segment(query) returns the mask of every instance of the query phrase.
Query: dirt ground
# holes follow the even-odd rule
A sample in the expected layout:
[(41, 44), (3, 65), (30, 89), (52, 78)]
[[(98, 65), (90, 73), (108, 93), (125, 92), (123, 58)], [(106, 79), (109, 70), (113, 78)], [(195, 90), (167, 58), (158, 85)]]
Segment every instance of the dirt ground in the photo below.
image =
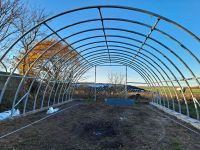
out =
[[(59, 113), (44, 120), (34, 125), (14, 134), (8, 136), (0, 140), (0, 150), (8, 149), (41, 150), (105, 150), (119, 149), (122, 150), (177, 150), (181, 149), (190, 150), (200, 150), (200, 136), (184, 128), (165, 117), (156, 113), (152, 107), (148, 105), (138, 104), (132, 107), (125, 107), (107, 106), (103, 104), (86, 104), (84, 103)], [(45, 112), (33, 115), (0, 123), (0, 136), (13, 130), (23, 126), (33, 121), (45, 116)], [(64, 106), (67, 107), (74, 105), (74, 103), (71, 103)]]

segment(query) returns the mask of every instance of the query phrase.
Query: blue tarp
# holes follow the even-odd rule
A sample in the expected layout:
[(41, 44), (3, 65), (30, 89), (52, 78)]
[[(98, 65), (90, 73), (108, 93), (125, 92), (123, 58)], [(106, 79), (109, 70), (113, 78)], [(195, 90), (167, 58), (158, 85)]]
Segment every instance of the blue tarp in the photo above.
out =
[(130, 99), (126, 99), (112, 98), (108, 98), (106, 99), (105, 100), (105, 104), (109, 105), (122, 106), (130, 106), (134, 105), (134, 100)]

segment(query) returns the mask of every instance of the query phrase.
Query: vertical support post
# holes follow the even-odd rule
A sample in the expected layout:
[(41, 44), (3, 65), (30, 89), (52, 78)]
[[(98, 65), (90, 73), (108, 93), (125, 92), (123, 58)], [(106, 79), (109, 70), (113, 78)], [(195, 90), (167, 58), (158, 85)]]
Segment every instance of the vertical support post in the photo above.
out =
[(126, 79), (125, 84), (125, 98), (128, 98), (127, 85), (127, 65), (126, 68), (126, 77), (125, 81)]
[(96, 64), (95, 66), (95, 87), (94, 91), (95, 89), (94, 94), (94, 101), (96, 101)]
[(68, 101), (69, 99), (70, 101), (73, 97), (71, 96), (73, 96), (72, 92), (73, 94), (73, 89), (74, 83), (73, 85), (74, 81), (74, 68), (72, 66), (72, 71), (70, 77), (71, 86), (69, 90), (70, 90), (69, 93)]

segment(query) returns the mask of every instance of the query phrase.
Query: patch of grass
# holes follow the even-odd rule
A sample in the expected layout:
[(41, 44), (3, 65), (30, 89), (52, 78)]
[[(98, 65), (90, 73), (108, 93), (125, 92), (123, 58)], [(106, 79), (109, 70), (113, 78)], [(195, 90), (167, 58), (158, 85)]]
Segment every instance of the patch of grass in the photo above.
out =
[(179, 142), (176, 141), (170, 144), (170, 146), (171, 150), (181, 150), (181, 146)]

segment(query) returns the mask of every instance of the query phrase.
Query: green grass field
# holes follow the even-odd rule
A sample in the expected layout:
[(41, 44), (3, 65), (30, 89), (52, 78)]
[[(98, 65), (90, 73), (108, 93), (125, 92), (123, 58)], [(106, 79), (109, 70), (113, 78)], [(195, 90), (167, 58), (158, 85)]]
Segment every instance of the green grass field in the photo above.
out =
[[(153, 89), (153, 88), (151, 89), (150, 87), (142, 86), (144, 87), (139, 87), (149, 91), (158, 91), (164, 93), (162, 94), (166, 93), (170, 98), (170, 91), (172, 95), (174, 98), (176, 95), (175, 96), (175, 91), (173, 87), (169, 87), (169, 89), (166, 87), (157, 87)], [(200, 88), (194, 87), (192, 89), (193, 94), (196, 99), (200, 101)], [(185, 95), (187, 100), (191, 99), (191, 96), (190, 91), (187, 87), (185, 93)], [(179, 99), (183, 99), (183, 97), (181, 93), (182, 92), (176, 91), (177, 95), (178, 95)]]
[[(174, 102), (175, 111), (179, 112), (178, 101), (176, 97), (175, 92), (173, 88), (174, 87), (168, 87), (170, 88), (164, 87), (160, 87), (162, 88), (157, 87), (153, 89), (149, 88), (149, 87), (144, 86), (139, 88), (142, 88), (149, 91), (156, 91), (163, 92), (164, 95), (161, 95), (161, 104), (166, 106), (167, 108), (169, 102), (169, 108), (172, 109), (173, 109), (173, 100)], [(189, 112), (189, 116), (196, 119), (197, 117), (197, 115), (194, 103), (191, 96), (190, 91), (187, 87), (185, 93), (185, 96), (187, 101)], [(179, 99), (180, 100), (181, 112), (182, 114), (187, 115), (186, 106), (186, 105), (183, 98), (182, 93), (178, 91), (176, 91)], [(196, 87), (192, 87), (192, 91), (194, 96), (199, 102), (200, 104), (200, 88)], [(198, 111), (200, 117), (200, 108), (198, 104), (196, 104)], [(168, 96), (168, 102), (165, 95), (165, 91)], [(170, 93), (171, 92), (172, 97), (171, 99)]]

